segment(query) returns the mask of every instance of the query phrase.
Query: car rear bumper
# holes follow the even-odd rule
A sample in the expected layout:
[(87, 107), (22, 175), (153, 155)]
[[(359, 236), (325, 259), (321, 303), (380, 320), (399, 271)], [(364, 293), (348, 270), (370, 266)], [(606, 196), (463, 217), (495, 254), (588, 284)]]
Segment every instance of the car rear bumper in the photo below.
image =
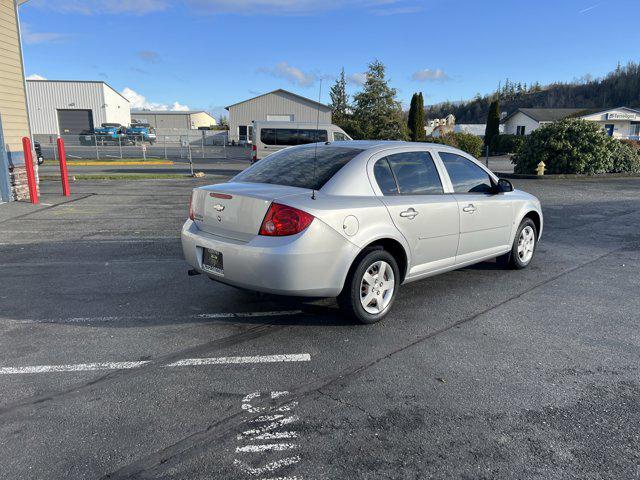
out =
[[(181, 236), (184, 255), (186, 260), (195, 270), (223, 283), (260, 292), (294, 296), (327, 297), (337, 296), (341, 291), (347, 274), (353, 260), (359, 252), (359, 248), (347, 240), (334, 230), (316, 218), (307, 229), (299, 234), (287, 237), (273, 237), (257, 236), (248, 242), (243, 242), (210, 234), (200, 230), (193, 221), (187, 220), (183, 227)], [(205, 270), (202, 263), (204, 247), (223, 253), (224, 274), (220, 275)]]

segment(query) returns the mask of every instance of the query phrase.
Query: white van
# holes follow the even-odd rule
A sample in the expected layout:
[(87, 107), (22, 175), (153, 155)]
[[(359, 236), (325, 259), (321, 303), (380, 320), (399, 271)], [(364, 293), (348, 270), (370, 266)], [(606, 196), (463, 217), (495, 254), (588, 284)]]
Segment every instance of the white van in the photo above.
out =
[(253, 121), (253, 134), (252, 161), (254, 162), (265, 157), (271, 153), (278, 151), (289, 146), (320, 142), (353, 140), (339, 127), (332, 124), (300, 123), (301, 122)]

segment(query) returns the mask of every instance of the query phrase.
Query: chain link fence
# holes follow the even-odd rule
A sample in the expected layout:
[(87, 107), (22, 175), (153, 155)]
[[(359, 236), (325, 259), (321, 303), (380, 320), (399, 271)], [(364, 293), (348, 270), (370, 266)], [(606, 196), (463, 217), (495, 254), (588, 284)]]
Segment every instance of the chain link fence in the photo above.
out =
[[(106, 135), (85, 134), (73, 135), (60, 135), (65, 144), (67, 159), (72, 160), (94, 160), (147, 159), (186, 160), (199, 158), (206, 159), (227, 159), (228, 136), (226, 131), (202, 131), (188, 131), (166, 134), (144, 135), (126, 135), (122, 134)], [(45, 160), (57, 160), (57, 152), (56, 143), (58, 136), (53, 134), (50, 135), (34, 135), (34, 140), (40, 143), (42, 155)]]

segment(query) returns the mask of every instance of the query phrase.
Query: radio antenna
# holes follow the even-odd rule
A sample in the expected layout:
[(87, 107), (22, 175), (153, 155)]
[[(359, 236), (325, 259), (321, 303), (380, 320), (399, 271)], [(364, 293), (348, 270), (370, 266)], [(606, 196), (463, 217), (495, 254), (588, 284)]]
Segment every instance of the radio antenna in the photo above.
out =
[(320, 79), (318, 100), (317, 111), (317, 119), (315, 135), (315, 141), (316, 139), (314, 150), (313, 176), (312, 195), (311, 197), (313, 201), (316, 199), (315, 192), (316, 172), (317, 156), (317, 148), (319, 140), (320, 135), (319, 134), (320, 107), (321, 96), (322, 90), (322, 79)]

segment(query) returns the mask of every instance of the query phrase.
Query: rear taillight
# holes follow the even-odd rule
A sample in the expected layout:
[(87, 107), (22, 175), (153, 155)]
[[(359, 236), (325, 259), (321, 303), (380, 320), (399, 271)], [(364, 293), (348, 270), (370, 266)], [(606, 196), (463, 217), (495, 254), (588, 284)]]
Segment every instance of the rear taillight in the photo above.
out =
[(194, 192), (192, 191), (189, 204), (189, 219), (193, 221), (195, 220), (195, 215), (193, 207), (193, 202)]
[(269, 208), (262, 223), (259, 234), (266, 236), (287, 236), (296, 234), (302, 232), (312, 223), (314, 216), (296, 208), (276, 203), (272, 203)]
[(255, 162), (257, 159), (257, 146), (254, 144), (252, 147), (252, 158)]

